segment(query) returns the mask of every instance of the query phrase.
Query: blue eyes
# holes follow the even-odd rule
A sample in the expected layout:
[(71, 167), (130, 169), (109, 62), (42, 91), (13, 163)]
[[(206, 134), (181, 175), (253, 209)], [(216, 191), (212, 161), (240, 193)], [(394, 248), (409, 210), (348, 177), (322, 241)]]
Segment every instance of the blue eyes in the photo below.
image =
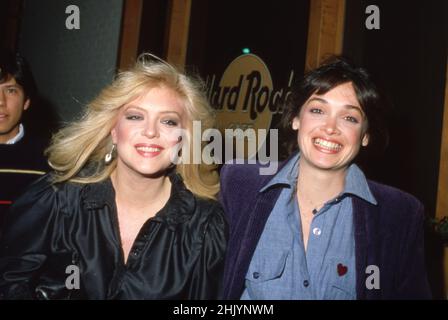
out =
[[(352, 123), (359, 123), (359, 120), (356, 118), (352, 116), (346, 116), (342, 119), (344, 119)], [(316, 108), (311, 108), (309, 111), (314, 114), (322, 114), (324, 113), (322, 109)]]
[[(162, 124), (172, 127), (179, 125), (177, 120), (168, 119), (164, 119), (160, 121)], [(130, 114), (131, 115), (127, 115), (124, 117), (128, 120), (135, 121), (139, 121), (144, 120), (144, 117), (140, 115), (136, 115)]]
[(346, 119), (348, 121), (352, 122), (353, 123), (359, 123), (359, 121), (355, 118), (351, 116), (348, 116), (343, 119)]

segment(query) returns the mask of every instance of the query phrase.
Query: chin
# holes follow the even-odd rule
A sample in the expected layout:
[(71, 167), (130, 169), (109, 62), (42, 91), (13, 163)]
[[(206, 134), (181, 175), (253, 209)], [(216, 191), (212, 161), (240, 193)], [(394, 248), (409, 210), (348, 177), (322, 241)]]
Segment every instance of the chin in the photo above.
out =
[(166, 175), (167, 171), (168, 171), (168, 167), (161, 167), (157, 168), (136, 168), (135, 172), (136, 171), (139, 174), (145, 177), (152, 178), (157, 178)]
[(134, 175), (138, 175), (143, 177), (152, 178), (157, 178), (162, 176), (166, 174), (170, 167), (170, 163), (165, 164), (158, 161), (146, 161), (140, 162), (130, 161), (128, 162), (124, 162), (122, 166), (116, 166), (122, 170), (127, 171)]
[(314, 167), (315, 167), (322, 170), (331, 170), (337, 168), (335, 167), (338, 167), (333, 164), (322, 163), (318, 162), (319, 163), (313, 163)]
[(312, 165), (317, 168), (324, 170), (331, 170), (340, 169), (348, 166), (350, 164), (345, 164), (340, 161), (337, 160), (339, 159), (325, 159), (319, 158), (321, 159), (315, 159), (311, 160)]

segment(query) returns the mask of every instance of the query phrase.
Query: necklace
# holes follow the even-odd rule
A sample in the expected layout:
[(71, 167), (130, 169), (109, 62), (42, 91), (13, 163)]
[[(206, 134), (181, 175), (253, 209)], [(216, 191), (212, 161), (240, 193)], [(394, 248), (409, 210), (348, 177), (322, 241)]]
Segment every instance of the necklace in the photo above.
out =
[(297, 183), (297, 197), (299, 197), (299, 191), (305, 201), (313, 208), (311, 211), (314, 216), (318, 211), (327, 201), (327, 200), (320, 202), (316, 204), (309, 199), (309, 198), (305, 196), (305, 194), (306, 193), (300, 192), (298, 185)]

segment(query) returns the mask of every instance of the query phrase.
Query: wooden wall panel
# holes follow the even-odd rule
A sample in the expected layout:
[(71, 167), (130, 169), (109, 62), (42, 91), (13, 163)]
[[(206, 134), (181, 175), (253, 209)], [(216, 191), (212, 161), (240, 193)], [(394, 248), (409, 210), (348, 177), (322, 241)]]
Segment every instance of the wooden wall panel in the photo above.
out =
[[(448, 216), (448, 60), (445, 81), (445, 87), (444, 110), (443, 122), (442, 137), (440, 157), (439, 173), (438, 190), (437, 198), (436, 217), (441, 218)], [(445, 247), (444, 254), (444, 275), (445, 291), (446, 297), (448, 300), (448, 247)]]
[(133, 64), (138, 53), (138, 49), (140, 32), (142, 9), (143, 4), (143, 0), (125, 0), (123, 7), (123, 16), (121, 38), (119, 50), (118, 65), (119, 69), (124, 69), (128, 67)]
[(345, 0), (310, 0), (310, 12), (308, 36), (305, 70), (309, 70), (318, 66), (325, 57), (331, 54), (341, 54), (342, 52), (345, 15)]
[(167, 40), (167, 61), (179, 67), (184, 67), (186, 61), (186, 57), (188, 44), (189, 27), (191, 10), (191, 6), (192, 0), (170, 0), (170, 9), (168, 25)]
[(438, 190), (437, 203), (437, 207), (436, 216), (440, 218), (448, 215), (448, 62), (447, 67), (445, 83), (444, 113), (442, 135), (441, 150), (439, 172)]

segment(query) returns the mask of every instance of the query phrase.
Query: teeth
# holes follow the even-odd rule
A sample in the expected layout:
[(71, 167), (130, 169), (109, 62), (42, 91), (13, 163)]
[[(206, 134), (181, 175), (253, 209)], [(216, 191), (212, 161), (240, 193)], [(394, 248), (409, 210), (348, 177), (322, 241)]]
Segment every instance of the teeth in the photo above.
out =
[(145, 152), (158, 152), (162, 150), (160, 148), (148, 147), (137, 147), (137, 151), (138, 150)]
[(342, 148), (342, 145), (324, 140), (319, 138), (317, 138), (314, 140), (314, 144), (317, 145), (318, 145), (327, 149), (332, 150), (338, 151), (339, 150)]

